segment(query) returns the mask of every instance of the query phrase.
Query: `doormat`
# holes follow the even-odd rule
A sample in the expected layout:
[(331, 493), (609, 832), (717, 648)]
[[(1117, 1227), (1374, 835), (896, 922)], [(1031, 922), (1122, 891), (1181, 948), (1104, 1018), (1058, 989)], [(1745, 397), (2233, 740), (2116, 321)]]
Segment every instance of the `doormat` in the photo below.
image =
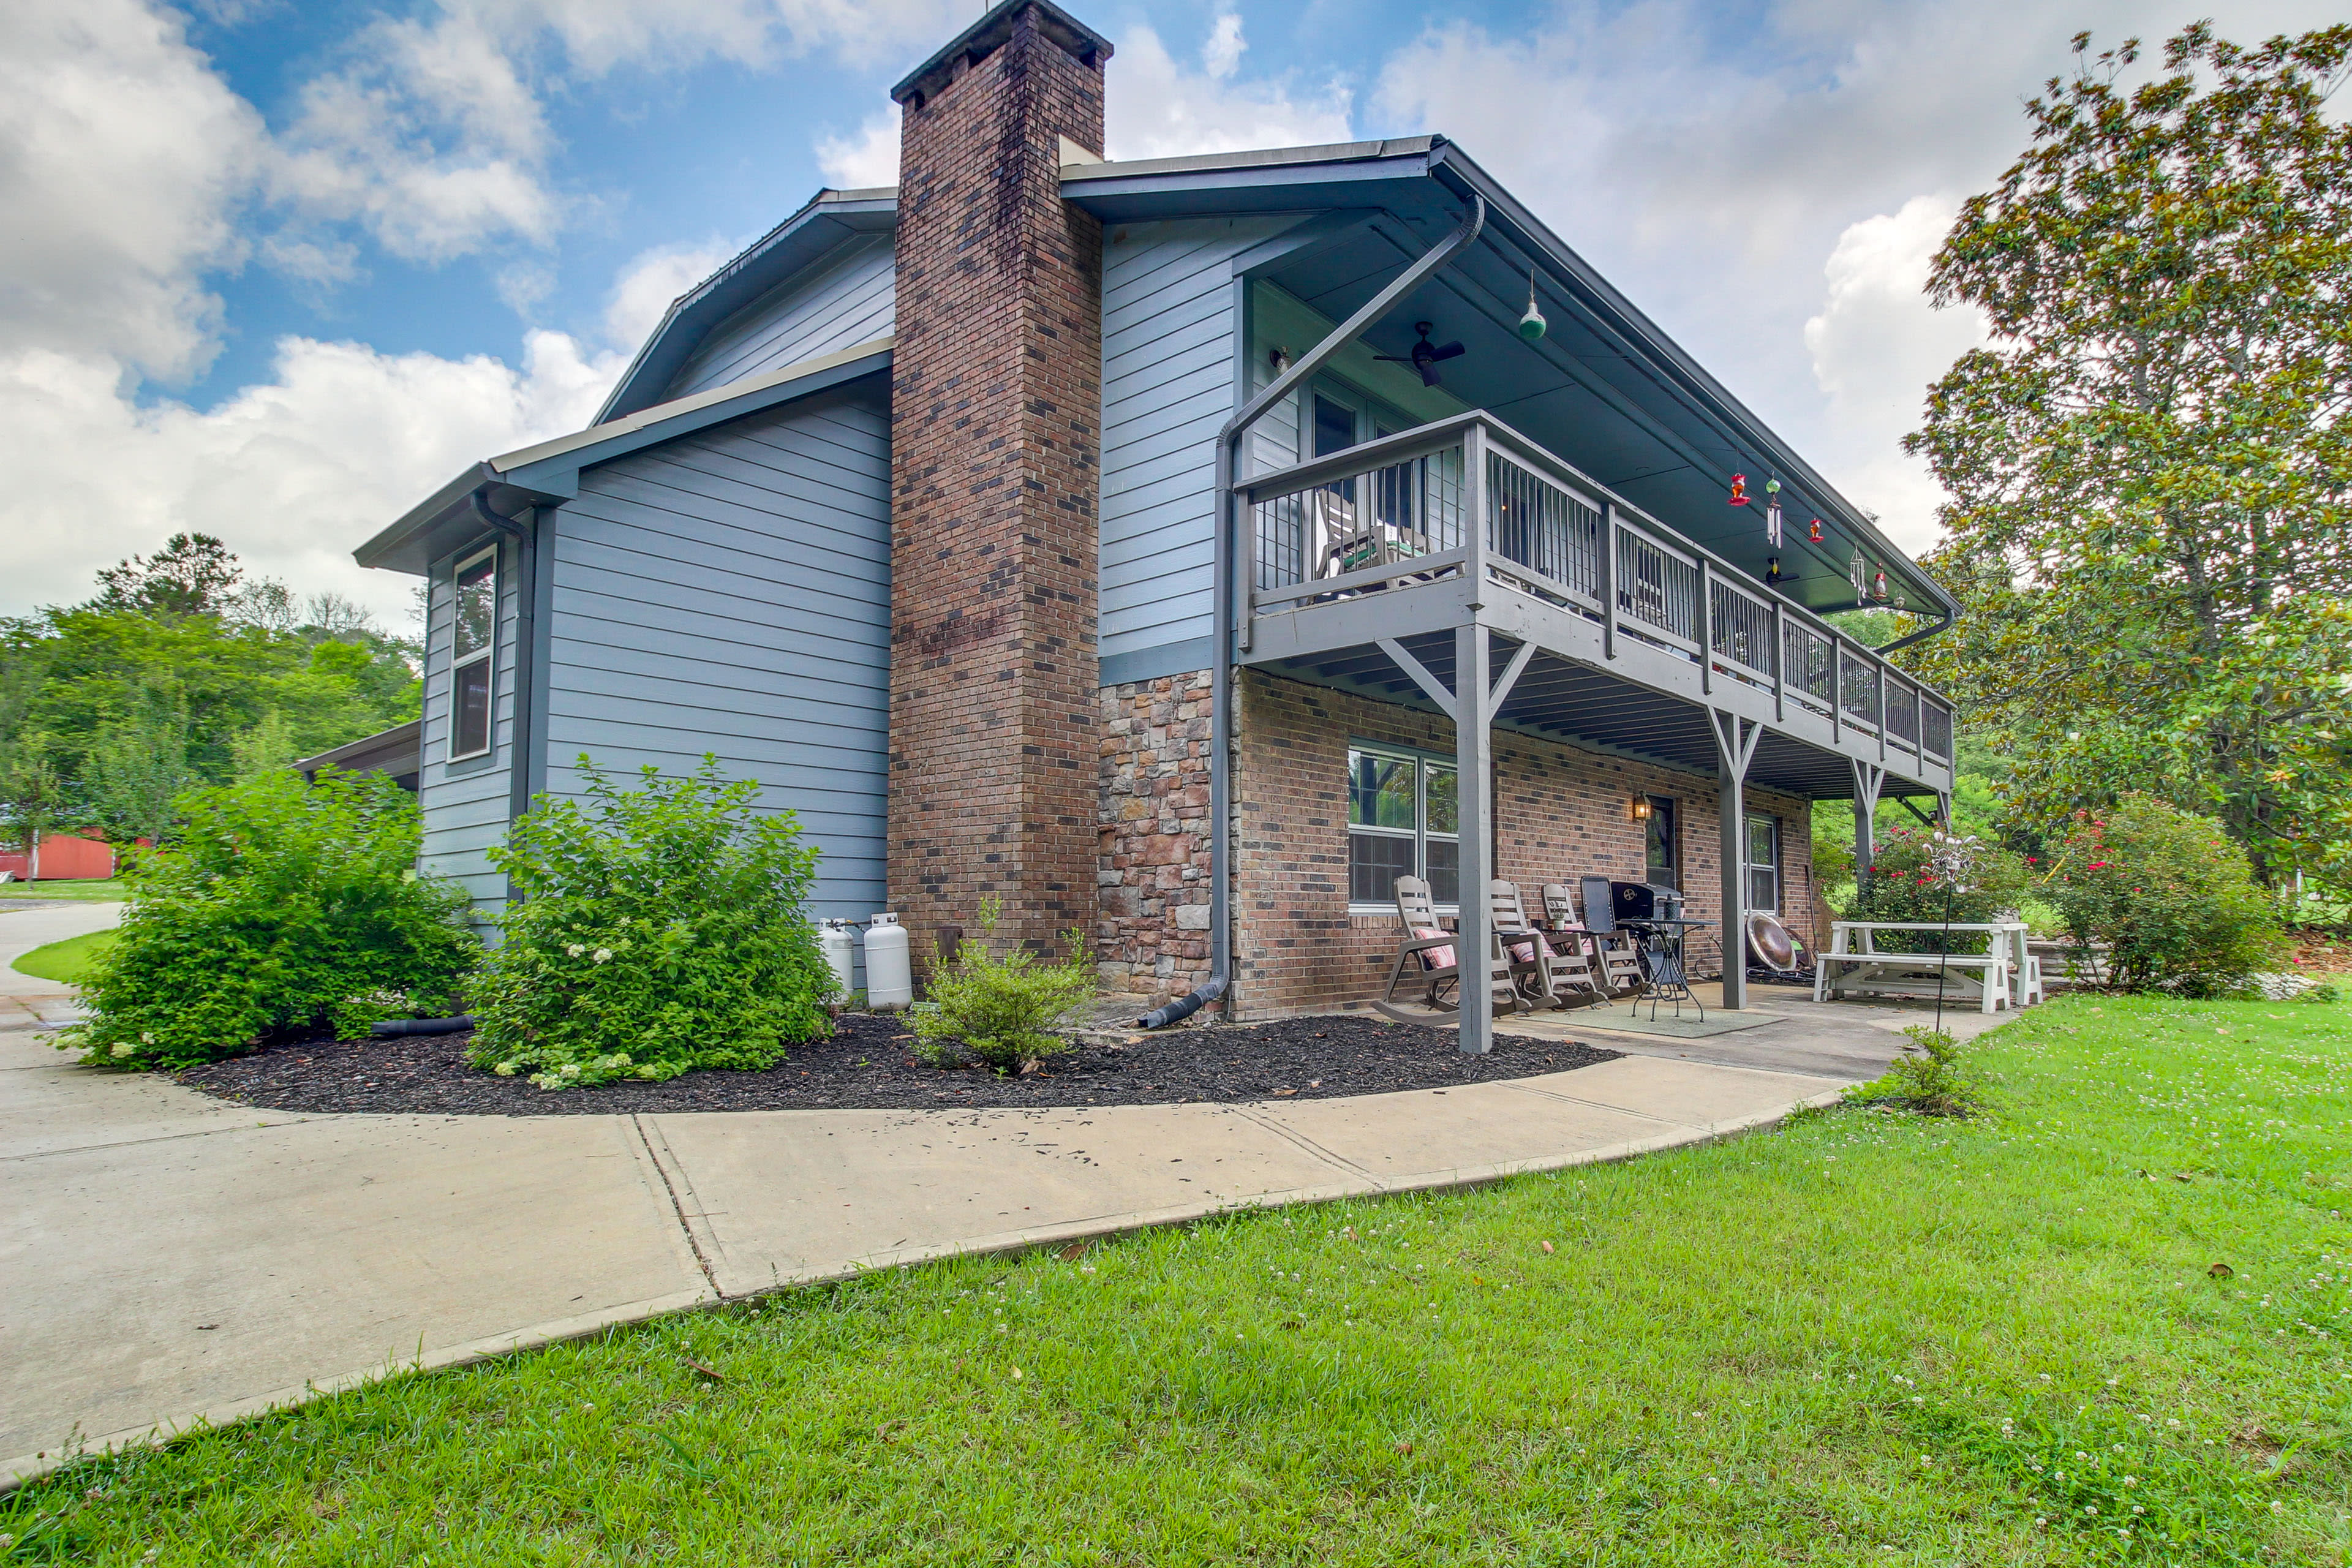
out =
[(1582, 1010), (1572, 1016), (1576, 1028), (1582, 1030), (1661, 1036), (1680, 1038), (1701, 1038), (1759, 1027), (1781, 1020), (1779, 1015), (1722, 1012), (1710, 1008), (1703, 1023), (1693, 1011), (1677, 1019), (1663, 1007), (1654, 1022), (1646, 1003), (1630, 1016), (1619, 1006)]

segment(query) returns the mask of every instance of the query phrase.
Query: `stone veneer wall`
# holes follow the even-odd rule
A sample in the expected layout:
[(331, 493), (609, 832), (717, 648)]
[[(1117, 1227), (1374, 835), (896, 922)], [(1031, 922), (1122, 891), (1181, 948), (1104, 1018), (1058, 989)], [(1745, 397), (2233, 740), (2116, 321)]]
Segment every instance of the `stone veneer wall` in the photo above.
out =
[(1211, 860), (1209, 770), (1213, 677), (1204, 670), (1102, 688), (1097, 888), (1099, 907), (1096, 933), (1099, 973), (1106, 989), (1158, 1004), (1192, 989), (1209, 971)]
[[(1237, 715), (1241, 758), (1234, 790), (1238, 830), (1236, 974), (1240, 1017), (1262, 1017), (1361, 1004), (1384, 982), (1400, 935), (1395, 917), (1349, 914), (1346, 752), (1351, 738), (1452, 753), (1452, 725), (1439, 716), (1250, 670), (1242, 679)], [(1531, 902), (1542, 884), (1591, 873), (1638, 878), (1643, 867), (1643, 830), (1629, 810), (1636, 792), (1671, 796), (1677, 802), (1689, 910), (1694, 919), (1717, 919), (1720, 902), (1717, 793), (1709, 777), (1497, 730), (1494, 737), (1498, 878), (1517, 882)], [(1750, 789), (1748, 809), (1781, 817), (1784, 918), (1810, 942), (1814, 938), (1809, 803)], [(1719, 937), (1692, 941), (1693, 970), (1711, 974), (1720, 968)], [(1121, 889), (1138, 882), (1141, 866), (1121, 868)], [(1179, 962), (1165, 986), (1181, 990), (1186, 969)]]
[(1104, 110), (1101, 52), (1075, 53), (1054, 18), (1034, 5), (1012, 15), (1007, 37), (977, 61), (968, 50), (946, 61), (940, 79), (903, 99), (892, 426), (893, 640), (888, 840), (888, 889), (922, 954), (940, 923), (969, 924), (982, 898), (1003, 899), (1005, 934), (1047, 949), (1094, 916), (1088, 838), (1098, 717), (1096, 563), (1100, 405), (1100, 223), (1060, 197), (1061, 140), (1102, 147)]

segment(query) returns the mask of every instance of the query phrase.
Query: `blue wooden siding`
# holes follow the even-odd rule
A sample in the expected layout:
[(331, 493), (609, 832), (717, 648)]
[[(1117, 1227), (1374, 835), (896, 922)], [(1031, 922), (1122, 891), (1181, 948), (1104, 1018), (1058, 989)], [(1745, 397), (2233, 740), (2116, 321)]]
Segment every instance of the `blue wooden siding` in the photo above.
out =
[(1204, 643), (1211, 634), (1215, 432), (1234, 409), (1238, 322), (1233, 265), (1235, 257), (1301, 220), (1297, 214), (1115, 226), (1106, 239), (1103, 293), (1103, 420), (1100, 510), (1100, 645), (1108, 679), (1117, 680), (1121, 658), (1175, 644)]
[(478, 910), (492, 916), (505, 904), (506, 879), (491, 868), (484, 851), (504, 842), (509, 817), (515, 750), (515, 652), (522, 585), (517, 578), (517, 550), (510, 542), (499, 545), (497, 635), (494, 659), (492, 747), (487, 756), (450, 763), (453, 568), (477, 553), (487, 538), (431, 563), (422, 714), (419, 795), (425, 826), (421, 862), (423, 869), (452, 878), (467, 889)]
[(551, 617), (545, 682), (547, 791), (577, 795), (583, 784), (573, 762), (584, 751), (603, 769), (627, 774), (648, 762), (671, 773), (692, 770), (706, 752), (717, 753), (728, 775), (760, 779), (764, 805), (794, 809), (808, 838), (824, 852), (811, 915), (864, 918), (884, 908), (889, 658), (888, 416), (887, 389), (869, 384), (823, 394), (617, 460), (583, 474), (580, 496), (553, 515)]
[(850, 239), (819, 263), (766, 294), (715, 328), (680, 368), (665, 396), (680, 397), (892, 334), (895, 317), (895, 265), (892, 237), (887, 233)]

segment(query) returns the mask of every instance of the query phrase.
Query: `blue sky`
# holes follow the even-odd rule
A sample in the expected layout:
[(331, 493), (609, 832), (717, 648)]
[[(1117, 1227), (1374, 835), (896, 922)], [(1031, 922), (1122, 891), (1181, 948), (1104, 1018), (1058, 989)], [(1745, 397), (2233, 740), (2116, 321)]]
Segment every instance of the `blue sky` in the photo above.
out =
[[(824, 185), (888, 183), (896, 153), (887, 87), (981, 11), (978, 0), (456, 0), (325, 4), (277, 0), (11, 0), (0, 16), (0, 615), (86, 596), (94, 570), (187, 527), (220, 533), (259, 572), (405, 616), (408, 584), (352, 564), (351, 548), (470, 461), (583, 425), (666, 302)], [(1935, 487), (1898, 448), (1927, 383), (1979, 336), (1975, 321), (1919, 298), (1927, 260), (1962, 197), (1987, 185), (2021, 148), (2021, 100), (2067, 65), (2071, 33), (2158, 37), (2212, 7), (2153, 0), (1549, 0), (1537, 5), (1414, 0), (1078, 0), (1069, 9), (1116, 43), (1108, 78), (1110, 156), (1137, 157), (1439, 131), (1463, 144), (1904, 543), (1932, 541)], [(2336, 20), (2318, 0), (2243, 0), (2221, 20), (2240, 39)]]

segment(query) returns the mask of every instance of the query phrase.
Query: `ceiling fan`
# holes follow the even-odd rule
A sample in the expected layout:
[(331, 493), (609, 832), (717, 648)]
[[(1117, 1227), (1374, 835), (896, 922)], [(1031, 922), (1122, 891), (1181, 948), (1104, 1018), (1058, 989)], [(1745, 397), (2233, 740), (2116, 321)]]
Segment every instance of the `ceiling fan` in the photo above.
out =
[(1433, 323), (1423, 321), (1414, 323), (1419, 339), (1406, 356), (1377, 355), (1377, 359), (1391, 363), (1410, 363), (1418, 373), (1425, 386), (1435, 387), (1442, 384), (1435, 367), (1438, 363), (1462, 355), (1465, 351), (1463, 343), (1457, 341), (1443, 345), (1433, 345), (1428, 341)]

